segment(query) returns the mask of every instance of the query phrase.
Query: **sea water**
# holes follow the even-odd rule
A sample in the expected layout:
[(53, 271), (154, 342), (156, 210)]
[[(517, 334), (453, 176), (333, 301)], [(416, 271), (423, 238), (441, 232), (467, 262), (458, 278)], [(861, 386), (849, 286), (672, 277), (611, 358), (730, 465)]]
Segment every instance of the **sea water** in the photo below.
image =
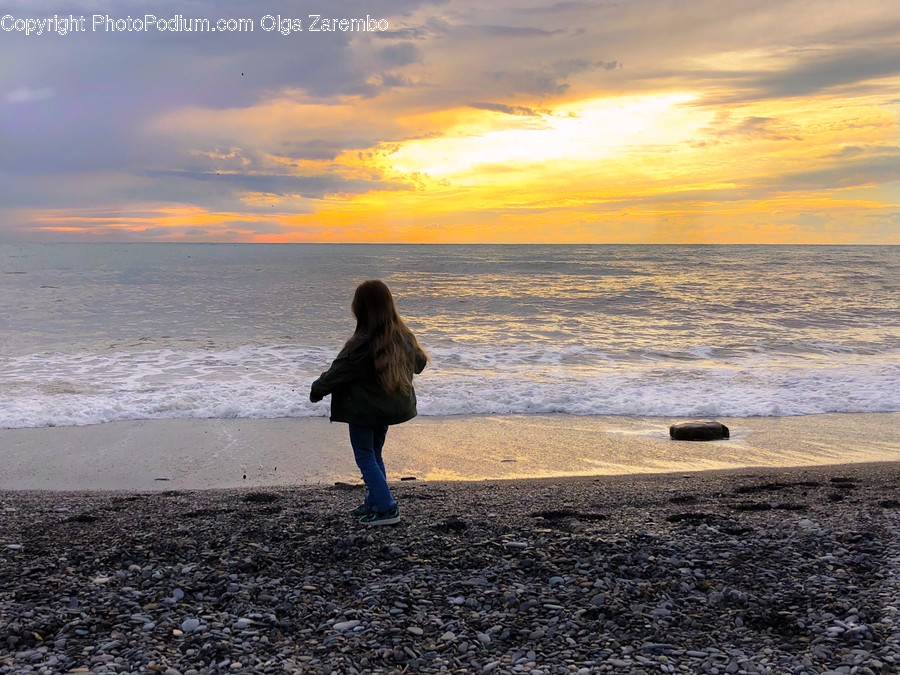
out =
[(104, 244), (5, 244), (0, 253), (0, 428), (84, 425), (120, 420), (168, 418), (266, 418), (328, 415), (328, 402), (308, 402), (309, 383), (324, 371), (356, 325), (348, 307), (356, 284), (368, 278), (382, 278), (392, 289), (400, 309), (432, 360), (416, 384), (420, 415), (537, 414), (656, 416), (783, 416), (833, 412), (900, 412), (900, 246), (616, 246)]

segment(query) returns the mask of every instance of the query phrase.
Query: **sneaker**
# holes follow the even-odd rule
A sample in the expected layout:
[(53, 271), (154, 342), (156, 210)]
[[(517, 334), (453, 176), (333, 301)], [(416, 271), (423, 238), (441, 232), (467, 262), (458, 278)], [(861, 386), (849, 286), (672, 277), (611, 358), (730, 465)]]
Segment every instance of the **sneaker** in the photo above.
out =
[(372, 509), (364, 504), (356, 508), (351, 512), (351, 517), (358, 519), (364, 516), (366, 516), (372, 513)]
[(370, 526), (391, 525), (399, 523), (400, 519), (400, 514), (399, 507), (395, 506), (394, 508), (386, 512), (377, 512), (373, 511), (367, 515), (363, 516), (359, 518), (359, 523), (365, 525)]

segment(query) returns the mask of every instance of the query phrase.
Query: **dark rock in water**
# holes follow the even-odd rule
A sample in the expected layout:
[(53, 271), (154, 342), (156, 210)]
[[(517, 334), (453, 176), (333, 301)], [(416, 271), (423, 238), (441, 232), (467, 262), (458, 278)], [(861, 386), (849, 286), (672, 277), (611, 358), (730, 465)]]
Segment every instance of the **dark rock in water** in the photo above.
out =
[(729, 428), (719, 422), (713, 421), (693, 421), (676, 424), (670, 426), (670, 438), (674, 440), (704, 441), (726, 439), (730, 438)]

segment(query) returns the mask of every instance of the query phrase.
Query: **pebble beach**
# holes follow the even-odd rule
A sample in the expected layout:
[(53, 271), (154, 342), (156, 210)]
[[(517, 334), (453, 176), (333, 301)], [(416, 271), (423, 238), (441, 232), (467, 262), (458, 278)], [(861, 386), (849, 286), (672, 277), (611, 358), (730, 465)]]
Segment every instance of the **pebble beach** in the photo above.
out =
[(797, 673), (900, 673), (900, 463), (863, 464), (662, 474), (471, 482), (406, 481), (393, 484), (404, 520), (394, 527), (364, 528), (347, 515), (362, 500), (362, 488), (350, 484), (195, 491), (117, 492), (0, 492), (0, 673), (323, 673)]

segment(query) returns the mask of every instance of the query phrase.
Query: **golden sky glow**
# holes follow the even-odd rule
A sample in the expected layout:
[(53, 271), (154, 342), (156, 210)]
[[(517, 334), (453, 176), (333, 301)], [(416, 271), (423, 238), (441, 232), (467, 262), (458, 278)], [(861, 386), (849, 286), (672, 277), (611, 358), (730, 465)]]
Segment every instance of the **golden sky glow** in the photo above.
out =
[[(297, 43), (307, 68), (335, 72), (294, 71), (286, 42), (232, 37), (245, 47), (245, 60), (191, 45), (195, 59), (170, 72), (173, 82), (129, 80), (120, 91), (114, 88), (116, 72), (99, 73), (94, 95), (106, 100), (105, 108), (91, 98), (54, 80), (41, 60), (22, 76), (4, 75), (3, 129), (9, 138), (25, 138), (3, 166), (8, 191), (0, 239), (301, 242), (870, 243), (900, 243), (900, 48), (890, 27), (900, 25), (893, 3), (823, 2), (823, 11), (804, 21), (798, 2), (716, 3), (711, 0), (682, 3), (565, 3), (552, 12), (509, 1), (487, 9), (454, 0), (439, 6), (410, 4), (401, 15), (382, 5), (393, 29), (389, 35), (323, 36)], [(24, 141), (57, 133), (74, 140), (69, 152), (49, 143), (43, 156)], [(71, 59), (88, 64), (94, 56), (87, 41), (70, 40)], [(148, 59), (134, 42), (120, 46), (131, 59)], [(110, 138), (93, 129), (99, 115)]]

